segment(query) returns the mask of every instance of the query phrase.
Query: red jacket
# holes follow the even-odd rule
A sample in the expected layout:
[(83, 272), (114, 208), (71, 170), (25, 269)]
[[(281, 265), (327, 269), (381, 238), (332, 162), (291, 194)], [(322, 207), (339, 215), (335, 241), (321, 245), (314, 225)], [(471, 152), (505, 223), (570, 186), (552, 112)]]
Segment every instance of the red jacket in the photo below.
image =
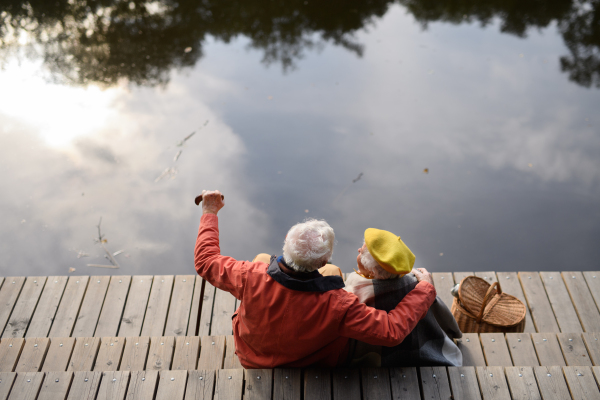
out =
[(331, 367), (345, 362), (348, 350), (348, 339), (352, 338), (375, 345), (394, 346), (400, 344), (426, 314), (436, 297), (435, 287), (425, 281), (421, 282), (389, 313), (369, 307), (359, 302), (356, 296), (342, 289), (336, 289), (323, 292), (309, 292), (289, 289), (273, 279), (267, 272), (268, 265), (261, 262), (238, 261), (230, 257), (220, 255), (218, 223), (218, 217), (213, 214), (204, 214), (201, 219), (195, 251), (195, 267), (199, 275), (219, 289), (227, 291), (242, 302), (233, 318), (233, 330), (237, 354), (244, 368), (302, 367), (312, 365)]

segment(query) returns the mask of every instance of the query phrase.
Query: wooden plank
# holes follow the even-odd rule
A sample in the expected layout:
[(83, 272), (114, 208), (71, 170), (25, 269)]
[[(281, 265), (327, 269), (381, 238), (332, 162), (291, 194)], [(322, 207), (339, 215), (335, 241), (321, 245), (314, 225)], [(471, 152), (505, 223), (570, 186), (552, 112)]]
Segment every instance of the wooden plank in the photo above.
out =
[(163, 336), (165, 325), (173, 286), (174, 276), (170, 275), (165, 276), (155, 276), (153, 282), (142, 329), (142, 336)]
[(236, 299), (234, 296), (227, 292), (217, 289), (215, 296), (215, 300), (211, 325), (211, 335), (232, 335), (232, 318), (236, 305)]
[(125, 341), (125, 346), (119, 370), (136, 371), (141, 371), (145, 369), (148, 354), (150, 345), (150, 337), (127, 337)]
[(511, 366), (513, 365), (505, 338), (503, 333), (480, 333), (480, 338), (486, 360), (488, 366)]
[(75, 371), (68, 397), (68, 400), (95, 400), (100, 384), (102, 376), (102, 372), (98, 371), (94, 372), (90, 371)]
[(596, 379), (600, 386), (600, 367), (598, 366), (593, 366), (592, 369), (593, 374)]
[(531, 335), (532, 339), (540, 365), (545, 366), (565, 366), (566, 364), (559, 344), (555, 334), (549, 333), (533, 333)]
[(196, 336), (181, 336), (176, 338), (175, 350), (173, 357), (172, 370), (194, 370), (196, 369), (200, 351), (200, 338)]
[(538, 272), (519, 272), (518, 274), (528, 306), (532, 316), (537, 332), (560, 332), (559, 328), (542, 282)]
[(97, 397), (97, 400), (124, 400), (129, 382), (130, 375), (129, 371), (107, 371), (102, 373), (102, 379)]
[(557, 334), (557, 338), (560, 345), (563, 356), (568, 366), (591, 366), (592, 364), (580, 334), (563, 333)]
[(240, 362), (238, 357), (235, 353), (235, 346), (233, 334), (226, 337), (226, 351), (223, 369), (232, 369), (243, 368)]
[(286, 369), (276, 368), (274, 371), (274, 380), (273, 399), (290, 400), (301, 400), (302, 378), (302, 371), (299, 369)]
[(332, 371), (333, 389), (333, 400), (361, 400), (361, 392), (360, 375), (358, 369), (345, 369), (337, 368)]
[(390, 379), (389, 373), (387, 368), (363, 368), (361, 371), (363, 394), (363, 399), (366, 400), (391, 399)]
[(496, 273), (493, 271), (477, 271), (476, 273), (475, 271), (475, 276), (479, 277), (485, 280), (490, 284), (497, 281)]
[(150, 346), (146, 369), (151, 370), (169, 370), (171, 367), (175, 343), (175, 338), (171, 336), (172, 337), (151, 337), (150, 342)]
[(99, 371), (118, 371), (125, 344), (125, 339), (117, 337), (101, 337), (101, 342), (97, 357), (92, 370)]
[[(304, 372), (304, 400), (331, 400), (331, 379), (330, 370), (326, 369), (306, 369)], [(220, 396), (218, 400), (222, 400)], [(367, 399), (364, 395), (363, 398)]]
[(98, 321), (94, 336), (99, 337), (112, 337), (117, 336), (130, 286), (131, 282), (131, 276), (112, 276), (108, 288)]
[(594, 300), (598, 308), (600, 308), (600, 271), (583, 271), (583, 275)]
[(135, 337), (140, 336), (153, 279), (153, 276), (133, 276), (131, 282), (130, 288), (123, 314), (119, 328), (118, 335), (128, 337)]
[(164, 370), (159, 372), (159, 378), (158, 389), (156, 395), (155, 400), (183, 400), (187, 381), (187, 371), (170, 371)]
[(220, 369), (223, 367), (223, 363), (225, 351), (225, 336), (205, 336), (201, 338), (201, 345), (200, 356), (198, 364), (198, 369)]
[(271, 400), (272, 396), (273, 373), (273, 369), (251, 369), (245, 371), (246, 378), (245, 381), (245, 389), (244, 400)]
[(190, 313), (195, 282), (195, 275), (177, 275), (175, 279), (172, 296), (167, 319), (164, 336), (186, 336), (190, 317)]
[(193, 370), (188, 372), (188, 377), (186, 389), (185, 400), (213, 400), (213, 396), (215, 383), (215, 370)]
[(571, 297), (572, 301), (584, 331), (589, 332), (600, 332), (600, 314), (583, 275), (580, 271), (572, 271), (570, 272), (562, 272), (562, 276)]
[[(444, 367), (420, 367), (421, 386), (423, 390), (423, 398), (430, 400), (448, 400), (452, 399), (452, 394), (446, 368)], [(418, 389), (410, 398), (419, 399)]]
[(593, 365), (600, 365), (600, 333), (592, 333), (588, 332), (582, 334), (585, 346), (591, 361)]
[(505, 372), (511, 394), (513, 399), (526, 400), (542, 400), (536, 381), (535, 376), (533, 371), (533, 367), (525, 366), (519, 367), (506, 367)]
[(14, 382), (16, 378), (16, 372), (0, 372), (0, 399), (4, 400), (7, 399)]
[(16, 366), (19, 357), (23, 348), (25, 340), (21, 338), (9, 338), (3, 339), (0, 343), (0, 372), (13, 372)]
[(74, 276), (69, 278), (49, 333), (49, 337), (70, 337), (72, 333), (81, 304), (84, 297), (89, 280), (89, 276)]
[(600, 393), (592, 372), (592, 368), (585, 366), (563, 367), (565, 377), (572, 399), (577, 400), (600, 400)]
[(514, 365), (519, 366), (536, 366), (540, 365), (529, 333), (506, 333), (506, 339)]
[(2, 334), (2, 338), (23, 338), (30, 322), (47, 279), (46, 277), (28, 277), (26, 280), (6, 326)]
[(54, 319), (68, 280), (68, 276), (50, 276), (47, 280), (39, 301), (25, 335), (26, 338), (35, 337), (47, 337), (50, 331), (51, 326)]
[(442, 300), (449, 309), (452, 304), (454, 297), (450, 291), (454, 285), (454, 281), (452, 273), (446, 272), (433, 272), (432, 275), (437, 294)]
[(450, 380), (451, 388), (453, 393), (454, 399), (469, 400), (481, 400), (481, 396), (476, 374), (475, 367), (448, 367), (448, 376)]
[(26, 278), (24, 277), (8, 277), (6, 278), (0, 278), (0, 283), (2, 286), (0, 289), (0, 328), (3, 332), (16, 303)]
[(102, 308), (110, 280), (110, 276), (92, 276), (90, 279), (73, 331), (71, 336), (79, 338), (80, 337), (93, 337), (95, 331), (100, 313)]
[(472, 276), (475, 274), (472, 272), (454, 272), (453, 274), (455, 283), (460, 283), (462, 280), (463, 279), (468, 276)]
[(543, 400), (564, 400), (570, 398), (569, 391), (563, 375), (562, 367), (558, 366), (540, 366), (538, 367), (534, 367), (534, 371), (540, 392)]
[(47, 338), (31, 338), (26, 340), (15, 370), (15, 372), (36, 372), (40, 371), (43, 362), (51, 340)]
[(483, 400), (511, 400), (510, 394), (504, 373), (504, 367), (500, 366), (491, 366), (487, 367), (477, 367), (476, 371), (480, 387)]
[(155, 393), (158, 380), (158, 371), (131, 371), (130, 383), (128, 387), (126, 400), (140, 400), (153, 399)]
[(100, 338), (88, 337), (84, 337), (82, 338), (77, 338), (70, 361), (69, 362), (67, 370), (70, 371), (92, 371), (99, 347), (100, 343)]
[(570, 297), (560, 273), (561, 272), (540, 272), (540, 276), (544, 285), (547, 294), (559, 327), (561, 332), (581, 332), (583, 331)]
[[(526, 300), (518, 276), (516, 272), (497, 272), (496, 274), (499, 282), (503, 291), (508, 294), (515, 296), (527, 306), (527, 301)], [(523, 332), (530, 333), (536, 332), (535, 326), (533, 322), (529, 308), (527, 307), (526, 320), (526, 324)]]
[(53, 372), (47, 372), (39, 394), (37, 400), (65, 400), (67, 396), (73, 377), (73, 373), (64, 371), (60, 372), (57, 371)]
[(216, 371), (216, 380), (215, 399), (224, 400), (242, 400), (242, 394), (244, 378), (244, 369), (224, 369)]
[(50, 343), (41, 371), (45, 372), (50, 371), (64, 372), (66, 370), (74, 348), (75, 342), (75, 338), (50, 338)]
[(40, 390), (44, 377), (44, 373), (32, 372), (24, 372), (22, 373), (18, 373), (9, 396), (8, 400), (35, 400)]
[(198, 337), (206, 336), (210, 335), (210, 331), (212, 318), (212, 313), (214, 302), (216, 288), (209, 283), (205, 281), (204, 287), (203, 298), (201, 309), (200, 320), (198, 326)]
[(482, 349), (478, 334), (474, 333), (464, 333), (461, 339), (456, 340), (457, 345), (461, 351), (463, 356), (463, 366), (485, 366), (486, 364), (484, 355)]
[(198, 327), (200, 318), (200, 314), (202, 303), (203, 294), (204, 286), (204, 280), (200, 276), (196, 276), (195, 279), (194, 291), (193, 294), (189, 320), (188, 324), (187, 333), (188, 336), (194, 336), (198, 335)]

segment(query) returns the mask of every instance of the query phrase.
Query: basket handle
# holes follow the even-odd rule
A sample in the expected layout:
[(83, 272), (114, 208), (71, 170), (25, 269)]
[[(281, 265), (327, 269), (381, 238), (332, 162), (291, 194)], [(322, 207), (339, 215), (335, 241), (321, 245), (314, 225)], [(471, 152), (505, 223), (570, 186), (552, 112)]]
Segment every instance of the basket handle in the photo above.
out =
[(482, 319), (485, 308), (489, 302), (495, 294), (492, 289), (496, 288), (496, 293), (501, 294), (502, 292), (501, 286), (500, 286), (499, 282), (495, 282), (491, 284), (486, 293), (483, 300), (480, 312), (476, 319), (477, 323), (480, 323)]

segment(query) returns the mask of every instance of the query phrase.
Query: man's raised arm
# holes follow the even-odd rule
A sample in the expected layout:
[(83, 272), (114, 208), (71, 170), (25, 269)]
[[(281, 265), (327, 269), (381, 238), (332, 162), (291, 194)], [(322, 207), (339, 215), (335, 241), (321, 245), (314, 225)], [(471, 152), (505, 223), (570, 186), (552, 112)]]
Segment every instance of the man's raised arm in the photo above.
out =
[(232, 293), (236, 298), (241, 299), (243, 284), (243, 262), (224, 256), (220, 255), (218, 221), (217, 212), (225, 206), (220, 191), (202, 191), (203, 198), (202, 205), (203, 214), (201, 218), (195, 249), (195, 268), (198, 274), (214, 286), (218, 288)]

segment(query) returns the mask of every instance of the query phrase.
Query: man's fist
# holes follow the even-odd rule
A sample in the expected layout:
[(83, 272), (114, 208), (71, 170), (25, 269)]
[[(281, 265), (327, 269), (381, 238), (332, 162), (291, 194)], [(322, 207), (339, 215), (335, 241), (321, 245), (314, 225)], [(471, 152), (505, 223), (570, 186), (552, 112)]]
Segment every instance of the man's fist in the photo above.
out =
[(202, 190), (202, 206), (203, 214), (211, 213), (216, 215), (220, 209), (224, 207), (224, 198), (219, 190), (212, 191)]

